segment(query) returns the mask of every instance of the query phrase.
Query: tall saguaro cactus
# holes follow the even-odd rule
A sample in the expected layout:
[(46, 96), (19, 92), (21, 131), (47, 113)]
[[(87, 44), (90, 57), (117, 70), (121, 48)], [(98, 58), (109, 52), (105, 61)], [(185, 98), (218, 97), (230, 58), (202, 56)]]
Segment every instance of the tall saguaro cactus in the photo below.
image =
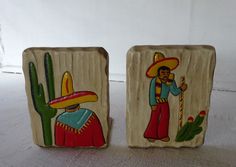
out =
[[(44, 89), (42, 83), (38, 83), (37, 71), (33, 62), (29, 62), (29, 72), (31, 87), (31, 93), (35, 110), (37, 111), (41, 118), (44, 139), (44, 143), (47, 147), (48, 146), (52, 145), (52, 139), (51, 122), (51, 118), (52, 118), (56, 115), (57, 111), (56, 109), (51, 108), (48, 104), (45, 99)], [(46, 79), (48, 93), (49, 99), (50, 100), (54, 99), (55, 97), (54, 83), (53, 68), (51, 57), (49, 53), (45, 53), (44, 58), (45, 77)]]

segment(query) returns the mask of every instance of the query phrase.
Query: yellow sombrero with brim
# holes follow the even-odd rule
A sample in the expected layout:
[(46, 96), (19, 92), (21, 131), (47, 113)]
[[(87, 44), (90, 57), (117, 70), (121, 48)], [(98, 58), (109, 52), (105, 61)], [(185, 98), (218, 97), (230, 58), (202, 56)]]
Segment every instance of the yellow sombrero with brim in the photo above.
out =
[(69, 72), (65, 72), (63, 76), (62, 83), (62, 96), (50, 101), (49, 103), (50, 107), (58, 109), (63, 109), (74, 105), (83, 103), (88, 102), (94, 102), (98, 100), (96, 93), (89, 91), (80, 91), (74, 92), (73, 86), (73, 82), (71, 74)]
[(175, 69), (176, 69), (179, 64), (179, 60), (177, 58), (173, 57), (171, 57), (165, 58), (164, 54), (160, 52), (155, 52), (153, 59), (153, 63), (148, 69), (146, 73), (146, 76), (152, 78), (156, 77), (158, 72), (158, 69), (163, 66), (165, 66), (169, 68), (170, 68), (171, 71)]

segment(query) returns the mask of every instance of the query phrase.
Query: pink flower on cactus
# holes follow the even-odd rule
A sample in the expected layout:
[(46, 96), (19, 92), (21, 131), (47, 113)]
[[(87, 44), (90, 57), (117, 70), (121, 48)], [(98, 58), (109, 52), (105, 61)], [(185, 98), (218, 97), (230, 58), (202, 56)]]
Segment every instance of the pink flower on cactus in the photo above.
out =
[(199, 114), (200, 117), (204, 117), (206, 114), (206, 112), (205, 111), (201, 111)]
[(194, 118), (191, 116), (188, 117), (188, 122), (190, 123), (194, 121)]

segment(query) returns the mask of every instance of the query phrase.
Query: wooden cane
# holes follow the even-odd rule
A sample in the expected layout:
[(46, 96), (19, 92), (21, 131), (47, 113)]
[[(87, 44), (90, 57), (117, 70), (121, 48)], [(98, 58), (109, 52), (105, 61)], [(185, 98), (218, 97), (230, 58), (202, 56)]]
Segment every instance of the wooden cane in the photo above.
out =
[[(182, 91), (179, 97), (179, 112), (178, 116), (179, 114), (178, 123), (178, 129), (179, 131), (182, 127), (183, 121), (183, 115), (184, 101), (184, 94)], [(185, 82), (185, 78), (183, 75), (180, 79), (180, 85), (184, 84)]]

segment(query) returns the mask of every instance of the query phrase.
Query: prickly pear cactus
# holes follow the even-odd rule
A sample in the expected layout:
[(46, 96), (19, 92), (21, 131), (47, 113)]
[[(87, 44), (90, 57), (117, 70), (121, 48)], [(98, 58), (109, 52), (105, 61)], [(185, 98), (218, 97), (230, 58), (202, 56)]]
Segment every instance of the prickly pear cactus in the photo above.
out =
[[(52, 145), (52, 139), (51, 122), (51, 118), (52, 118), (56, 115), (57, 111), (56, 109), (51, 108), (48, 104), (45, 99), (44, 89), (42, 84), (38, 82), (37, 72), (34, 63), (30, 62), (29, 65), (29, 72), (31, 87), (31, 93), (35, 110), (37, 111), (41, 118), (44, 138), (44, 143), (47, 147)], [(49, 53), (45, 53), (44, 58), (45, 75), (47, 84), (47, 88), (48, 92), (49, 100), (54, 99), (55, 97), (54, 83), (53, 68), (51, 57)]]
[(193, 139), (197, 134), (201, 133), (202, 129), (203, 128), (199, 126), (202, 124), (202, 123), (206, 114), (206, 112), (205, 111), (201, 111), (197, 116), (195, 120), (194, 119), (194, 118), (190, 116), (188, 119), (188, 120), (184, 125), (178, 132), (176, 137), (176, 141), (179, 142), (188, 141)]

